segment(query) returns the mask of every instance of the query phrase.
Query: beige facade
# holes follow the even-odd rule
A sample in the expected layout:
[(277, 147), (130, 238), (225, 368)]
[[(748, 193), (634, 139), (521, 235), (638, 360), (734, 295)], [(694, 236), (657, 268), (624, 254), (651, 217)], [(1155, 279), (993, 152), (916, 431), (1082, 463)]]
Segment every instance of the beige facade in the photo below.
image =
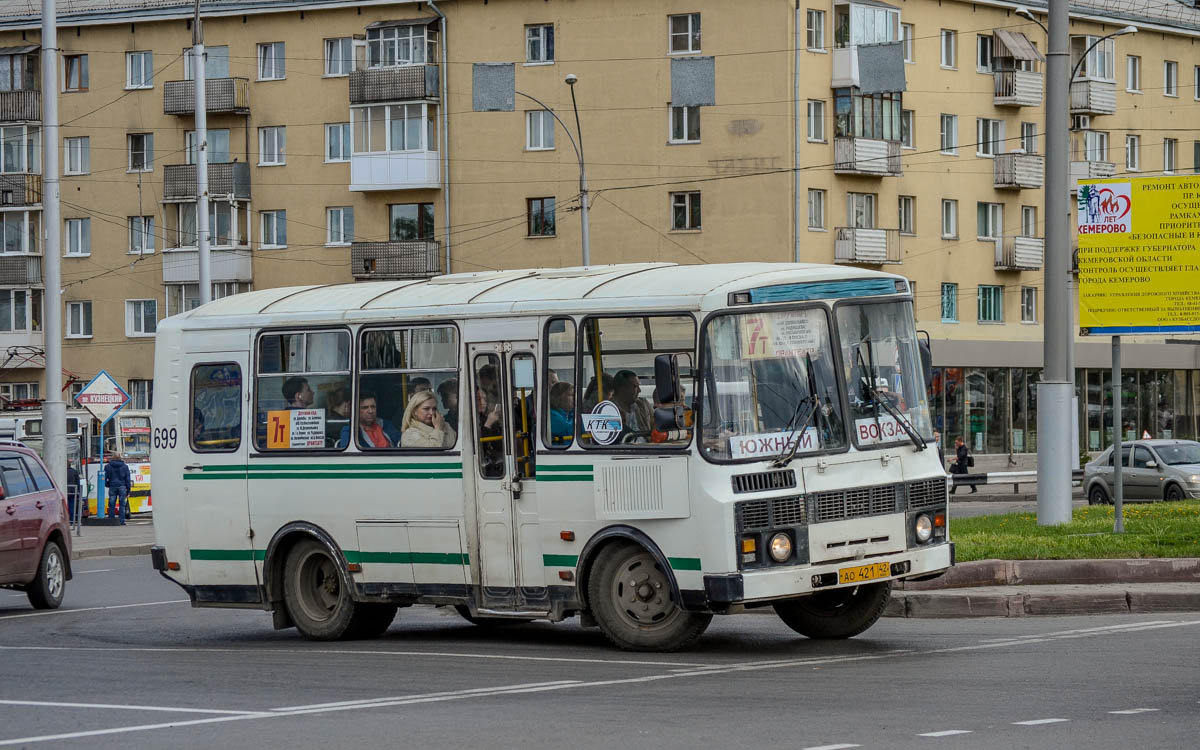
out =
[[(573, 74), (590, 188), (591, 263), (657, 260), (692, 263), (754, 260), (863, 263), (903, 273), (915, 281), (917, 322), (932, 335), (936, 360), (954, 367), (1037, 367), (1041, 350), (1044, 100), (1043, 30), (1014, 12), (1017, 3), (904, 2), (893, 5), (769, 0), (443, 1), (444, 32), (430, 4), (357, 2), (206, 3), (205, 40), (210, 52), (209, 127), (212, 192), (222, 218), (212, 262), (218, 294), (254, 288), (402, 277), (450, 272), (580, 263), (579, 162), (564, 127), (539, 123), (540, 99), (576, 131), (567, 74)], [(87, 172), (62, 177), (63, 249), (86, 218), (91, 242), (63, 259), (68, 332), (63, 363), (84, 382), (103, 367), (124, 384), (151, 378), (153, 337), (137, 332), (196, 296), (196, 253), (187, 217), (187, 132), (194, 128), (183, 50), (191, 44), (191, 3), (150, 3), (140, 12), (99, 0), (60, 20), (61, 71), (72, 55), (87, 55), (87, 90), (59, 92), (61, 137), (89, 139)], [(1074, 95), (1073, 174), (1163, 174), (1166, 140), (1172, 140), (1175, 172), (1200, 170), (1200, 51), (1200, 10), (1151, 3), (1119, 12), (1095, 0), (1072, 9), (1076, 50), (1133, 22), (1141, 32), (1117, 37), (1088, 57)], [(512, 62), (517, 93), (511, 111), (475, 111), (474, 62)], [(29, 313), (24, 330), (0, 333), (0, 344), (32, 357), (10, 356), (0, 382), (39, 382), (42, 338)], [(0, 45), (9, 51), (38, 44), (40, 23), (21, 2), (1, 2)], [(1144, 367), (1200, 368), (1197, 347), (1146, 342)], [(0, 287), (26, 290), (28, 311), (41, 278), (6, 255)], [(331, 157), (328, 124), (351, 123), (353, 118), (385, 118), (353, 129), (355, 154)], [(154, 217), (153, 252), (132, 250), (129, 217)], [(146, 171), (131, 170), (131, 135), (153, 134), (153, 156)], [(359, 71), (343, 76), (329, 50), (330, 39), (347, 39)], [(21, 125), (14, 91), (3, 91), (4, 127)], [(343, 215), (336, 207), (352, 208), (354, 243), (334, 241)], [(1080, 365), (1101, 357), (1106, 342), (1080, 346)], [(529, 214), (553, 198), (553, 230)], [(701, 106), (673, 112), (673, 87)], [(152, 52), (153, 79), (133, 80), (147, 60), (136, 52)], [(286, 242), (273, 235), (278, 211), (286, 211)], [(840, 89), (852, 109), (848, 119), (835, 116)], [(1136, 163), (1126, 161), (1126, 136), (1136, 136)], [(1130, 81), (1131, 56), (1138, 58), (1140, 81)], [(902, 45), (870, 49), (868, 42), (895, 40)], [(84, 328), (84, 302), (91, 303), (91, 330)], [(40, 203), (27, 210), (36, 224)]]

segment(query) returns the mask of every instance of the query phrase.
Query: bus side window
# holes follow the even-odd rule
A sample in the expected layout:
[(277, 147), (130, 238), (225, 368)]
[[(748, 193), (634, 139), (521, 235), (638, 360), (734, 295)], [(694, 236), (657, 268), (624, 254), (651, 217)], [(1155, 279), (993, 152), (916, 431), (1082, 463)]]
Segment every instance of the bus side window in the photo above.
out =
[(240, 447), (241, 435), (242, 372), (237, 362), (196, 365), (191, 372), (190, 441), (193, 451), (198, 453), (235, 451)]
[(546, 366), (543, 388), (546, 395), (546, 409), (543, 416), (543, 443), (551, 449), (566, 449), (574, 442), (575, 420), (575, 376), (574, 363), (576, 328), (573, 318), (554, 318), (547, 322), (544, 347)]
[(338, 438), (349, 435), (349, 423), (343, 420), (343, 427), (337, 439), (327, 432), (327, 426), (338, 419), (332, 407), (350, 386), (350, 334), (344, 330), (314, 330), (283, 333), (264, 333), (259, 337), (257, 350), (256, 407), (256, 446), (258, 450), (308, 450), (346, 447)]
[(474, 398), (475, 430), (477, 437), (477, 452), (480, 475), (487, 479), (502, 478), (505, 474), (504, 461), (505, 457), (503, 419), (503, 412), (499, 379), (501, 368), (499, 357), (493, 354), (477, 355), (474, 361)]
[(511, 431), (518, 477), (532, 477), (535, 473), (535, 452), (534, 448), (536, 396), (535, 384), (536, 374), (534, 356), (524, 353), (516, 353), (510, 359), (511, 374), (510, 372), (511, 400), (513, 406)]
[(458, 344), (456, 327), (443, 325), (364, 330), (360, 339), (360, 364), (357, 388), (358, 408), (350, 411), (355, 419), (355, 443), (359, 450), (391, 449), (448, 450), (455, 446), (460, 426), (458, 395)]

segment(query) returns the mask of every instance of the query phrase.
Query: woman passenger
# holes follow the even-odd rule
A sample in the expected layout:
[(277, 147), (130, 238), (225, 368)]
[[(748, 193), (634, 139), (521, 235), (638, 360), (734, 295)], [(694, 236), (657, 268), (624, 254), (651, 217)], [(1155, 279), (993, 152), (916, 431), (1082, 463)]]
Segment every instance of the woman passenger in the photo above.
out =
[(437, 398), (432, 390), (421, 390), (412, 394), (405, 410), (401, 426), (402, 432), (400, 444), (402, 448), (430, 448), (435, 449), (450, 448), (454, 446), (456, 438), (455, 430), (446, 423), (437, 407)]
[(551, 440), (553, 445), (569, 445), (573, 442), (574, 424), (574, 410), (575, 390), (573, 384), (563, 381), (554, 383), (551, 387), (549, 393)]

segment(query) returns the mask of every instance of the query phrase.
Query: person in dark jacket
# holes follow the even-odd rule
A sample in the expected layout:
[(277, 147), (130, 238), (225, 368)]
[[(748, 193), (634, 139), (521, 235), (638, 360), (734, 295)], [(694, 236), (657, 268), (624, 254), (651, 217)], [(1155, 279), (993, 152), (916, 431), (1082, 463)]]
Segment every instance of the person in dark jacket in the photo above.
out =
[(108, 494), (108, 513), (118, 516), (120, 525), (125, 525), (128, 512), (128, 496), (131, 485), (131, 478), (129, 470), (120, 453), (112, 453), (104, 469), (104, 479)]
[[(967, 474), (969, 466), (971, 462), (968, 449), (965, 444), (963, 439), (960, 435), (955, 441), (956, 449), (956, 460), (951, 464), (950, 473), (955, 474)], [(971, 494), (975, 494), (978, 488), (974, 485), (971, 485)], [(955, 484), (950, 490), (950, 494), (955, 494), (957, 487)]]
[(74, 523), (76, 510), (76, 505), (80, 493), (79, 489), (80, 479), (79, 472), (72, 463), (68, 462), (67, 471), (67, 482), (66, 493), (68, 504), (68, 511), (69, 523)]

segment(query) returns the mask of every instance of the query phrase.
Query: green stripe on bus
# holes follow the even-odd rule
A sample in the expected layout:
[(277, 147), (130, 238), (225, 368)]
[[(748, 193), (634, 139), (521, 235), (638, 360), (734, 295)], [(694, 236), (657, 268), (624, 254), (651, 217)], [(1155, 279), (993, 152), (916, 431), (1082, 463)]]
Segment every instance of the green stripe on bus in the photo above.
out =
[[(240, 467), (252, 471), (306, 470), (307, 471), (336, 470), (342, 471), (349, 470), (396, 470), (427, 469), (462, 470), (462, 462), (414, 462), (368, 463), (358, 464), (347, 461), (342, 463), (328, 463), (306, 464), (289, 463), (275, 464), (261, 464), (255, 463)], [(205, 467), (203, 471), (208, 471), (210, 467)]]
[[(542, 475), (533, 477), (542, 482), (592, 482), (595, 478), (590, 474), (585, 475)], [(538, 471), (541, 471), (539, 467)]]
[(564, 555), (544, 554), (543, 557), (544, 566), (551, 567), (576, 567), (578, 563), (578, 555)]
[(539, 471), (562, 472), (593, 472), (593, 465), (565, 465), (547, 464), (543, 463), (537, 466)]
[(190, 549), (189, 553), (190, 559), (200, 561), (244, 561), (265, 560), (265, 550), (204, 549)]
[(700, 558), (681, 557), (668, 558), (668, 562), (674, 570), (691, 571), (701, 571), (701, 562)]
[(348, 562), (398, 564), (420, 564), (469, 565), (468, 555), (457, 553), (416, 552), (367, 552), (345, 551), (344, 554)]

